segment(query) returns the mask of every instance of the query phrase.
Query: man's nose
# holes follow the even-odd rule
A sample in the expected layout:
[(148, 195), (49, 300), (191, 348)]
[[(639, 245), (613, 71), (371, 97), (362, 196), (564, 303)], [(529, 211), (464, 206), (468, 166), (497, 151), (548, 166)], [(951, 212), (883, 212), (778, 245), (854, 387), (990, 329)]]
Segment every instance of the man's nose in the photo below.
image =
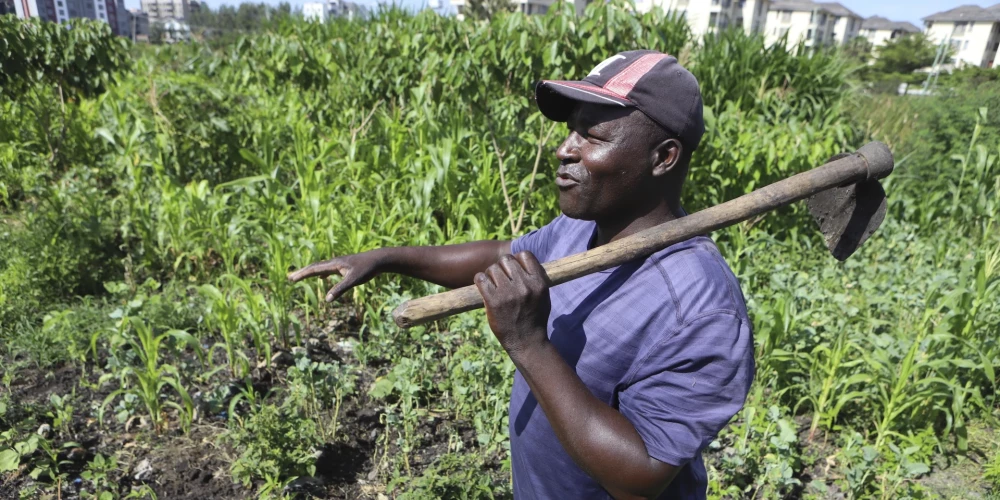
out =
[(571, 131), (569, 135), (561, 144), (556, 151), (556, 155), (560, 162), (561, 163), (571, 163), (579, 161), (579, 143), (578, 139), (582, 137), (574, 131)]

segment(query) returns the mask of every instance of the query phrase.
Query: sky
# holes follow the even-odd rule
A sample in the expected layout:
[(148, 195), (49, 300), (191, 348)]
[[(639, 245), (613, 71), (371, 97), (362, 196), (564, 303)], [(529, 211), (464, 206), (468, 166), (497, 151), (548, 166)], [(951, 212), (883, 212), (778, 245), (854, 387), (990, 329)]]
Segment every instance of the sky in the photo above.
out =
[[(996, 3), (1000, 0), (926, 0), (835, 0), (866, 18), (875, 15), (886, 17), (894, 21), (908, 21), (922, 28), (923, 26), (922, 18), (938, 12), (948, 10), (961, 5), (970, 4), (977, 4), (984, 7)], [(223, 4), (234, 5), (241, 2), (234, 0), (206, 0), (209, 6), (214, 9)], [(406, 6), (417, 7), (427, 4), (429, 0), (395, 0)], [(125, 0), (126, 8), (139, 8), (140, 0)], [(294, 6), (299, 6), (307, 1), (321, 1), (319, 0), (286, 0)], [(281, 0), (249, 0), (256, 2), (261, 1), (272, 4), (278, 4)], [(377, 0), (364, 0), (357, 3), (372, 4)], [(709, 1), (707, 0), (693, 0), (697, 1)]]

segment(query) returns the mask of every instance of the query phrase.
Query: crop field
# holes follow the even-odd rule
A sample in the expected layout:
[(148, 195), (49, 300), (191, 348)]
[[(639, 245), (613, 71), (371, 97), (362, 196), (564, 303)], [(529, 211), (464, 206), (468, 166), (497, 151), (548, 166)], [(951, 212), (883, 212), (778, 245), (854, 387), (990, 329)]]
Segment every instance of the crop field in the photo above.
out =
[(433, 245), (516, 237), (556, 217), (555, 151), (567, 128), (543, 119), (531, 99), (532, 81), (543, 78), (578, 79), (609, 54), (647, 47), (677, 55), (702, 83), (707, 129), (682, 198), (689, 213), (731, 199), (878, 138), (894, 150), (898, 169), (884, 184), (890, 200), (885, 224), (859, 252), (843, 264), (830, 257), (804, 206), (796, 205), (712, 234), (742, 284), (754, 326), (757, 374), (745, 407), (705, 452), (710, 498), (1000, 498), (997, 374), (1000, 364), (1000, 85), (918, 98), (867, 95), (850, 61), (837, 52), (790, 51), (734, 30), (694, 41), (682, 19), (656, 12), (636, 16), (623, 4), (595, 2), (578, 18), (569, 7), (533, 17), (503, 13), (482, 22), (387, 10), (367, 20), (323, 25), (289, 22), (221, 44), (132, 45), (96, 22), (72, 28), (0, 17), (0, 498), (211, 498), (478, 499), (511, 497), (507, 412), (514, 367), (478, 311), (408, 330), (397, 329), (389, 312), (405, 300), (443, 290), (435, 285), (384, 274), (329, 305), (322, 298), (336, 280), (290, 283), (285, 273), (315, 261), (386, 246)]

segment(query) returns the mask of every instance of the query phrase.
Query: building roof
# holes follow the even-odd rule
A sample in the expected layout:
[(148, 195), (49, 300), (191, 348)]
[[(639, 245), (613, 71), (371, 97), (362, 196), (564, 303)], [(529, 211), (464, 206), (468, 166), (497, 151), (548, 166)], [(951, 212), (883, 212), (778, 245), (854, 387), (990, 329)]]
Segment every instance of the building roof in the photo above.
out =
[(769, 10), (774, 11), (812, 11), (821, 7), (814, 2), (806, 0), (777, 0), (770, 5)]
[(964, 22), (967, 21), (1000, 21), (1000, 3), (987, 8), (980, 7), (976, 5), (965, 5), (957, 7), (947, 11), (939, 12), (923, 18), (924, 21)]
[(864, 20), (861, 29), (867, 29), (893, 31), (916, 32), (920, 32), (921, 29), (909, 22), (895, 22), (880, 16), (873, 16)]
[(861, 19), (862, 17), (841, 4), (836, 2), (818, 2), (818, 5), (834, 15), (844, 17), (855, 17)]
[(809, 0), (777, 0), (770, 5), (769, 10), (776, 11), (806, 11), (823, 10), (835, 16), (848, 17), (855, 17), (861, 19), (862, 17), (839, 3), (835, 2), (816, 2)]

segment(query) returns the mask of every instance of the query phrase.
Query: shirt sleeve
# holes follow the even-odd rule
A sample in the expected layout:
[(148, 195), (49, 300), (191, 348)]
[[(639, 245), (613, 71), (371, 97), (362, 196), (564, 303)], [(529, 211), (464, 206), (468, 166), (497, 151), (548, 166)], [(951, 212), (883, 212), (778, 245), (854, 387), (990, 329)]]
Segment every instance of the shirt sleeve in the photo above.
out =
[(682, 325), (679, 330), (652, 348), (635, 370), (626, 388), (619, 393), (619, 410), (633, 425), (642, 438), (651, 457), (674, 466), (683, 466), (696, 457), (743, 406), (753, 378), (754, 368), (752, 334), (746, 319), (732, 310), (702, 314)]
[(512, 254), (516, 254), (522, 251), (528, 251), (532, 253), (540, 263), (544, 263), (554, 259), (551, 258), (551, 252), (559, 226), (565, 217), (564, 215), (560, 215), (548, 224), (542, 227), (517, 238), (511, 243), (511, 250)]

